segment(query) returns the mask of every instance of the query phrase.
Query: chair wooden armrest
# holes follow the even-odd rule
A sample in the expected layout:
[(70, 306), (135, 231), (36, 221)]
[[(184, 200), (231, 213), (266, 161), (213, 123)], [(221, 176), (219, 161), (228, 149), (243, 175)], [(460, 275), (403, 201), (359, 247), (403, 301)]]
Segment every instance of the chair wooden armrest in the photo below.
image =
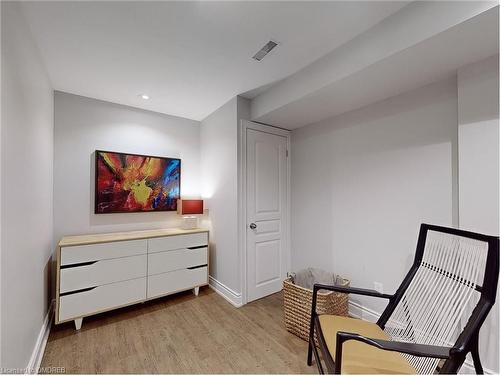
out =
[(335, 373), (341, 373), (342, 359), (342, 347), (344, 342), (351, 340), (358, 341), (378, 348), (378, 349), (403, 353), (421, 357), (429, 357), (443, 359), (450, 359), (450, 352), (453, 348), (452, 347), (418, 344), (406, 342), (375, 339), (362, 336), (358, 334), (347, 332), (337, 332), (336, 341), (335, 366)]
[(325, 284), (314, 284), (313, 289), (313, 294), (311, 307), (310, 326), (310, 334), (313, 335), (313, 323), (316, 312), (317, 299), (317, 295), (320, 290), (326, 290), (344, 293), (361, 295), (374, 297), (383, 298), (391, 300), (395, 296), (393, 295), (384, 294), (374, 290), (341, 286)]
[(394, 297), (394, 295), (387, 294), (381, 293), (375, 290), (359, 288), (339, 286), (335, 285), (321, 284), (314, 284), (313, 289), (313, 299), (317, 294), (319, 290), (326, 290), (338, 292), (342, 293), (353, 294), (368, 296), (381, 298), (390, 299)]

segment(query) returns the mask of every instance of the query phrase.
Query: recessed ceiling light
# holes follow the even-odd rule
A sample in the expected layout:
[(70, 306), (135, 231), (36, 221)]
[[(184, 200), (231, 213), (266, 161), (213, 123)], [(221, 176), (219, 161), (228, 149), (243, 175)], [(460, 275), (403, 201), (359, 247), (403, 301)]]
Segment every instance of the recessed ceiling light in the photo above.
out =
[(146, 94), (141, 94), (139, 95), (142, 99), (146, 100), (148, 100), (151, 98)]

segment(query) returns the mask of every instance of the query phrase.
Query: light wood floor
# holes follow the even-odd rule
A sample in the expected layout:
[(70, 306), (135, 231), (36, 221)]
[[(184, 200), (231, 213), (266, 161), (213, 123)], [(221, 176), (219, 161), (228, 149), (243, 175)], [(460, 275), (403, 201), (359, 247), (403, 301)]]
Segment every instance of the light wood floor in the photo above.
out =
[(284, 327), (281, 293), (275, 294), (237, 309), (206, 286), (197, 297), (188, 292), (102, 314), (84, 319), (81, 331), (75, 331), (72, 322), (52, 327), (41, 366), (52, 366), (65, 367), (66, 373), (314, 373), (317, 368), (306, 366), (307, 343), (287, 332)]

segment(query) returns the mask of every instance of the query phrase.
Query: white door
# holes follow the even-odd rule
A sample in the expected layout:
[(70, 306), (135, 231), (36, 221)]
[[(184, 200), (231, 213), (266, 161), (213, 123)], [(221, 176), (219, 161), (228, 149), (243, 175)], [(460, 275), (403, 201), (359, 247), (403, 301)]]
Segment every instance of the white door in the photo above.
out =
[(285, 131), (282, 135), (272, 134), (273, 128), (269, 132), (253, 129), (246, 127), (246, 189), (247, 259), (247, 301), (249, 302), (282, 290), (282, 280), (286, 277), (288, 260), (287, 227), (287, 198), (288, 190), (287, 151), (288, 139)]

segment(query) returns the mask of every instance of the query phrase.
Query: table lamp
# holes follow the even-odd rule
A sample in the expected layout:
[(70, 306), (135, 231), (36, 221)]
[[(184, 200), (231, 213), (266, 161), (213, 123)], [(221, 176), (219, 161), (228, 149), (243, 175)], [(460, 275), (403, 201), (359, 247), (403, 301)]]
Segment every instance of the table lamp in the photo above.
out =
[(202, 215), (204, 210), (203, 199), (179, 199), (177, 203), (177, 210), (178, 214), (182, 215), (182, 222), (181, 229), (194, 229), (198, 228), (198, 217), (193, 215)]

